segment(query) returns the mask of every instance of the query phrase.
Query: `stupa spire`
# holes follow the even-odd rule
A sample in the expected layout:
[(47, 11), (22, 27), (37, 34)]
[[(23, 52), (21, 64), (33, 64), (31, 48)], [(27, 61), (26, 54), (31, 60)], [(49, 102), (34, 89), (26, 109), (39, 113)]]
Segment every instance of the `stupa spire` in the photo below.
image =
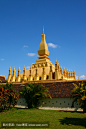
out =
[(57, 63), (57, 58), (56, 60), (56, 65)]
[(44, 25), (43, 27), (43, 31), (41, 41), (39, 46), (38, 55), (41, 56), (37, 58), (42, 58), (40, 59), (45, 58), (49, 59), (48, 55), (49, 55), (48, 47), (45, 39), (44, 29)]
[(43, 27), (43, 35), (44, 33), (44, 25)]

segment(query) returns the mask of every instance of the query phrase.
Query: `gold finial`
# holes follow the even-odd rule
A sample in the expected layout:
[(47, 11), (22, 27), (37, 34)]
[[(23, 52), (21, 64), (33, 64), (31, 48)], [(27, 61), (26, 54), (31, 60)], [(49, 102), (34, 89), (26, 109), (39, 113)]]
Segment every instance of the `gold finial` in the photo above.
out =
[(19, 65), (19, 69), (20, 71), (20, 67)]
[(56, 58), (56, 62), (57, 64), (57, 60)]
[(24, 66), (24, 71), (25, 69), (25, 64)]
[(67, 71), (68, 71), (67, 67), (66, 70)]
[(44, 33), (44, 25), (43, 27), (43, 35)]
[(9, 69), (11, 72), (11, 65)]

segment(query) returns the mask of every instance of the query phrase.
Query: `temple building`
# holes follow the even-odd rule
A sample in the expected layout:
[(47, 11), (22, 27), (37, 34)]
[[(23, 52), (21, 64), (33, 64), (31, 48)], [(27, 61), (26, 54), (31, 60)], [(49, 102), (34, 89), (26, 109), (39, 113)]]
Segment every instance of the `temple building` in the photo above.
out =
[[(86, 81), (86, 79), (82, 80), (76, 80), (75, 76), (75, 72), (71, 70), (68, 71), (67, 69), (60, 67), (58, 61), (57, 63), (57, 58), (55, 64), (52, 64), (52, 63), (49, 58), (49, 53), (47, 44), (45, 38), (44, 29), (43, 27), (43, 31), (41, 41), (39, 47), (38, 54), (39, 56), (35, 63), (29, 68), (31, 69), (26, 70), (24, 65), (24, 69), (22, 73), (20, 75), (20, 65), (18, 70), (18, 74), (16, 77), (15, 72), (15, 67), (14, 67), (12, 76), (11, 74), (11, 66), (9, 69), (9, 73), (7, 81), (14, 84), (14, 89), (16, 89), (17, 93), (22, 90), (24, 89), (24, 85), (27, 83), (34, 83), (35, 86), (39, 85), (37, 84), (41, 84), (46, 87), (49, 91), (50, 96), (51, 94), (52, 99), (48, 98), (42, 98), (44, 99), (40, 100), (40, 104), (39, 108), (57, 108), (57, 110), (58, 110), (62, 108), (66, 108), (62, 110), (68, 110), (68, 108), (71, 108), (72, 104), (73, 98), (70, 99), (70, 96), (74, 87), (73, 83), (75, 83), (77, 85), (83, 81)], [(23, 106), (27, 107), (27, 105), (24, 98), (20, 95), (18, 101), (17, 105), (15, 106)], [(74, 103), (74, 108), (78, 109), (80, 106), (78, 102), (76, 103)], [(1, 75), (1, 81), (6, 85), (5, 81), (6, 81), (4, 76), (2, 77)], [(22, 83), (24, 84), (23, 86)]]
[(43, 81), (56, 81), (54, 82), (59, 81), (72, 80), (76, 80), (75, 77), (75, 73), (74, 69), (72, 72), (72, 70), (70, 71), (69, 69), (69, 72), (67, 68), (66, 71), (64, 67), (63, 70), (61, 66), (60, 68), (58, 61), (57, 63), (57, 58), (55, 64), (52, 64), (51, 60), (50, 62), (48, 55), (49, 57), (49, 53), (47, 44), (45, 39), (44, 28), (43, 26), (43, 31), (41, 41), (39, 46), (38, 55), (39, 55), (38, 60), (35, 60), (37, 61), (33, 64), (32, 65), (30, 68), (31, 69), (26, 70), (24, 65), (24, 69), (23, 72), (24, 73), (20, 74), (20, 68), (19, 66), (18, 73), (17, 77), (16, 78), (15, 71), (15, 66), (13, 70), (13, 74), (11, 77), (11, 68), (10, 66), (9, 73), (7, 81), (10, 82), (20, 83), (21, 82), (29, 82), (34, 81), (38, 82)]

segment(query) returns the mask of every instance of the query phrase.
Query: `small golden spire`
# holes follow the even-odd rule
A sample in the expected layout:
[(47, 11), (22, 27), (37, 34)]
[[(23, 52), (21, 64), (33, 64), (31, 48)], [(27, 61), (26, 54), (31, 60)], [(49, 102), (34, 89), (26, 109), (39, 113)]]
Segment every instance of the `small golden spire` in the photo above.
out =
[(15, 67), (14, 65), (14, 69), (15, 71)]
[(20, 65), (18, 71), (18, 76), (20, 76), (20, 70), (21, 72), (20, 67)]
[(68, 71), (68, 69), (66, 68), (67, 73)]
[(9, 71), (9, 75), (11, 75), (11, 67), (10, 65)]
[(56, 65), (57, 63), (57, 58), (56, 60)]
[(20, 67), (19, 65), (19, 69), (20, 71)]
[(25, 64), (24, 66), (24, 71), (25, 69)]
[(43, 35), (44, 33), (44, 25), (43, 27)]
[(11, 67), (10, 65), (9, 71), (11, 71)]
[(15, 67), (14, 65), (13, 74), (14, 76), (16, 71), (15, 68)]

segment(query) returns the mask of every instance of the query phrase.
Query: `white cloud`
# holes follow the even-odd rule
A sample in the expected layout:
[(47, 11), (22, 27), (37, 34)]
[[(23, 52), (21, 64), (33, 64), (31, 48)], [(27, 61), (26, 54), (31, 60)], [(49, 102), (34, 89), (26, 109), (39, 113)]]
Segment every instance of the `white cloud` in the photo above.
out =
[(77, 80), (79, 76), (75, 75), (76, 80)]
[(81, 75), (80, 78), (86, 78), (86, 76), (85, 75)]
[(31, 67), (29, 66), (25, 67), (28, 69)]
[(0, 59), (1, 60), (6, 60), (4, 59)]
[(23, 47), (29, 47), (25, 45), (24, 45)]
[(59, 46), (52, 43), (48, 43), (48, 46), (53, 48), (57, 48), (55, 47)]
[(33, 53), (29, 53), (26, 55), (31, 56), (35, 56), (37, 54)]

